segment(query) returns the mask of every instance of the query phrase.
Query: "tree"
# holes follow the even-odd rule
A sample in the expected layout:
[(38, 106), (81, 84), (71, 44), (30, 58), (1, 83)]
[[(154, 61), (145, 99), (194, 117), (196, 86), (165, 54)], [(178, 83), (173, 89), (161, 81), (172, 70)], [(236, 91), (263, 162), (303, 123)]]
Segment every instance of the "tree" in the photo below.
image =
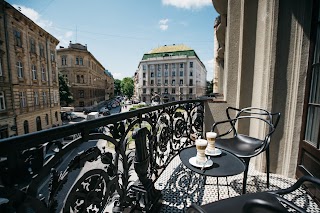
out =
[(62, 106), (70, 106), (68, 105), (74, 102), (73, 96), (71, 92), (68, 84), (65, 78), (62, 74), (59, 73), (59, 86), (60, 104)]
[(116, 95), (120, 95), (121, 93), (121, 80), (117, 79), (115, 79), (114, 82), (114, 94)]
[(206, 94), (207, 95), (211, 95), (213, 92), (213, 80), (209, 81), (207, 81)]
[(124, 78), (121, 82), (121, 90), (122, 94), (126, 95), (129, 99), (133, 96), (134, 88), (134, 83), (132, 78), (128, 77)]

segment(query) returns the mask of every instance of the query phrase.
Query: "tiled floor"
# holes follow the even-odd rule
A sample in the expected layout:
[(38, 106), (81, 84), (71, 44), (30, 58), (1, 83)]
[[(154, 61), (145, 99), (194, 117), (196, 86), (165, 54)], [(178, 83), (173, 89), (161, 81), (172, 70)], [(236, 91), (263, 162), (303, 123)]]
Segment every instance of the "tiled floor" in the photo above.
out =
[[(183, 212), (192, 202), (201, 205), (213, 202), (218, 200), (218, 191), (220, 199), (237, 196), (241, 194), (242, 190), (242, 180), (243, 176), (242, 174), (227, 178), (218, 178), (218, 186), (217, 183), (217, 178), (210, 177), (206, 179), (206, 184), (204, 185), (204, 178), (194, 173), (193, 173), (184, 166), (183, 165), (177, 156), (170, 164), (167, 169), (156, 182), (155, 187), (162, 191), (163, 197), (161, 212)], [(247, 193), (250, 193), (287, 188), (297, 181), (294, 179), (286, 178), (279, 175), (270, 174), (270, 189), (266, 188), (266, 173), (261, 173), (251, 169), (249, 172), (247, 186)], [(303, 189), (295, 190), (295, 193), (290, 195), (288, 199), (294, 200), (296, 204), (310, 212), (320, 212), (320, 210), (316, 203), (314, 203), (310, 197)]]

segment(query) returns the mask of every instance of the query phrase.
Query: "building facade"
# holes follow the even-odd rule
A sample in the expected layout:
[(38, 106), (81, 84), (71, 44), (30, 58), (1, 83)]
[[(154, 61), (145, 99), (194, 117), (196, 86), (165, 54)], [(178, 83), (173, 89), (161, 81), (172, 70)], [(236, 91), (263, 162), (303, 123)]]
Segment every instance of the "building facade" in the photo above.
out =
[(152, 97), (160, 97), (160, 102), (164, 103), (170, 101), (193, 99), (205, 95), (206, 85), (206, 79), (207, 71), (204, 65), (199, 58), (194, 50), (184, 45), (168, 45), (153, 49), (148, 53), (144, 54), (142, 59), (135, 74), (135, 90), (134, 94), (138, 100), (148, 103), (152, 102)]
[(108, 100), (114, 97), (114, 79), (112, 73), (107, 70), (105, 70), (106, 78), (106, 93), (105, 100)]
[(56, 63), (56, 47), (59, 41), (5, 1), (1, 1), (0, 6), (0, 68), (0, 139), (32, 132), (53, 127), (61, 124), (60, 113), (58, 77)]
[[(212, 120), (217, 121), (225, 119), (225, 115), (214, 113), (225, 110), (229, 106), (241, 108), (251, 106), (263, 108), (273, 112), (281, 112), (280, 121), (270, 142), (270, 166), (271, 172), (291, 177), (298, 177), (307, 174), (320, 178), (319, 170), (320, 154), (320, 74), (319, 70), (320, 58), (320, 33), (319, 29), (320, 11), (319, 1), (315, 0), (301, 1), (297, 0), (245, 1), (231, 0), (227, 1), (219, 0), (213, 0), (213, 6), (220, 15), (219, 21), (215, 24), (217, 45), (215, 50), (216, 62), (224, 62), (215, 64), (219, 72), (217, 79), (218, 83), (216, 89), (221, 95), (222, 103), (210, 103), (208, 115), (214, 115)], [(252, 124), (247, 127), (241, 127), (243, 133), (250, 133), (258, 138), (264, 127)], [(258, 170), (265, 171), (265, 156), (259, 155), (252, 162)], [(205, 127), (208, 131), (212, 123), (208, 122)], [(223, 54), (219, 54), (219, 47), (223, 47)]]
[(109, 98), (107, 94), (108, 93), (110, 84), (113, 84), (113, 80), (110, 80), (105, 72), (105, 68), (101, 64), (87, 49), (87, 46), (82, 45), (78, 43), (70, 43), (68, 48), (60, 47), (57, 51), (57, 60), (58, 68), (59, 72), (63, 75), (68, 82), (70, 86), (70, 90), (73, 95), (74, 100), (73, 107), (85, 107), (97, 105), (100, 102), (106, 100), (106, 98)]

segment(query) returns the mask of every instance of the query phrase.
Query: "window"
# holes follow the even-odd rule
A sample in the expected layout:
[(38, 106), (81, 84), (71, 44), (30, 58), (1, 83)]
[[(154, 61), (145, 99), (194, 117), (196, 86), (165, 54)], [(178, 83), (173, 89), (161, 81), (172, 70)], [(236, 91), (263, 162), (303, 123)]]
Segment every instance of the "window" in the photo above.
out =
[(183, 63), (180, 63), (180, 68), (183, 68)]
[(23, 65), (21, 61), (18, 61), (16, 64), (17, 71), (18, 77), (19, 78), (23, 78)]
[(162, 65), (158, 64), (158, 71), (161, 71), (161, 66)]
[(165, 64), (165, 68), (167, 71), (168, 67), (168, 64)]
[(143, 94), (146, 94), (146, 88), (143, 88)]
[(39, 116), (36, 118), (36, 123), (37, 131), (38, 131), (42, 130), (41, 119)]
[(151, 94), (155, 91), (153, 90), (155, 89), (151, 88)]
[(143, 86), (146, 86), (146, 82), (147, 81), (143, 80)]
[(58, 112), (56, 110), (55, 115), (56, 121), (58, 121)]
[(154, 70), (154, 65), (150, 65), (150, 70), (154, 71), (152, 70)]
[(25, 92), (21, 92), (19, 93), (20, 99), (20, 107), (23, 108), (27, 106), (26, 96)]
[(80, 107), (84, 107), (84, 101), (80, 101), (79, 104)]
[(180, 90), (180, 94), (183, 94), (183, 88), (178, 89)]
[(30, 53), (34, 53), (35, 55), (36, 51), (35, 43), (34, 39), (31, 38), (30, 41)]
[(67, 57), (66, 56), (62, 56), (61, 58), (62, 62), (61, 60), (62, 65), (67, 65)]
[(0, 57), (0, 76), (3, 76), (2, 61), (2, 57)]
[(47, 96), (45, 91), (42, 92), (43, 105), (45, 106), (47, 103)]
[(165, 73), (165, 77), (168, 77), (168, 71), (166, 69)]
[(32, 78), (33, 80), (37, 80), (37, 75), (36, 66), (34, 64), (31, 66), (32, 74)]
[(181, 71), (179, 72), (181, 77), (183, 76), (183, 71)]
[(175, 80), (172, 80), (172, 86), (175, 86)]
[(55, 54), (52, 50), (50, 53), (51, 62), (54, 62), (55, 60)]
[(143, 65), (143, 70), (146, 70), (146, 65)]
[(39, 105), (39, 96), (37, 91), (34, 91), (34, 105), (37, 106)]
[(43, 44), (39, 44), (40, 56), (40, 57), (45, 58), (45, 55), (44, 48)]
[(5, 97), (4, 92), (0, 91), (0, 111), (2, 111), (6, 109), (5, 102)]
[(27, 120), (25, 120), (23, 125), (24, 127), (24, 134), (30, 133), (29, 132), (29, 125)]
[(175, 69), (175, 64), (173, 62), (172, 67), (172, 69)]
[(158, 94), (161, 94), (161, 88), (158, 88)]
[(19, 47), (22, 47), (22, 41), (21, 36), (22, 38), (21, 33), (22, 32), (15, 30), (14, 29), (14, 33), (15, 45)]
[(150, 85), (154, 85), (154, 80), (151, 80), (150, 83)]
[(193, 86), (193, 79), (189, 79), (189, 86)]
[(192, 94), (193, 92), (193, 88), (189, 88), (189, 94)]
[(84, 75), (81, 75), (81, 83), (84, 83)]
[(165, 79), (164, 85), (168, 85), (168, 79)]
[(161, 79), (157, 79), (157, 83), (159, 87), (161, 84)]
[(42, 65), (41, 68), (41, 77), (42, 81), (46, 81), (46, 71), (44, 67), (44, 65)]
[(79, 90), (79, 96), (80, 98), (84, 98), (84, 90)]
[(193, 62), (190, 62), (190, 68), (193, 68)]
[(79, 59), (80, 58), (76, 57), (76, 65), (79, 65)]
[(151, 72), (150, 75), (152, 77), (154, 77), (154, 72)]
[(180, 79), (180, 83), (178, 84), (183, 85), (183, 81), (184, 80)]
[(172, 76), (175, 77), (176, 76), (176, 72), (174, 71), (172, 71)]
[(8, 136), (8, 127), (6, 126), (2, 127), (0, 129), (0, 139), (8, 138), (9, 134)]
[(78, 75), (76, 76), (77, 80), (77, 83), (80, 83), (80, 75)]
[(82, 65), (83, 65), (83, 58), (79, 58), (79, 64)]
[(49, 117), (47, 113), (45, 117), (46, 125), (49, 125)]
[(143, 73), (143, 78), (146, 78), (146, 73)]
[(189, 75), (192, 76), (193, 76), (193, 72), (191, 70)]
[(164, 91), (165, 94), (168, 94), (168, 88), (165, 88)]
[(172, 94), (175, 94), (175, 88), (172, 88)]
[(161, 71), (158, 70), (157, 75), (159, 77), (161, 77)]
[(53, 99), (54, 103), (58, 103), (58, 91), (54, 91)]

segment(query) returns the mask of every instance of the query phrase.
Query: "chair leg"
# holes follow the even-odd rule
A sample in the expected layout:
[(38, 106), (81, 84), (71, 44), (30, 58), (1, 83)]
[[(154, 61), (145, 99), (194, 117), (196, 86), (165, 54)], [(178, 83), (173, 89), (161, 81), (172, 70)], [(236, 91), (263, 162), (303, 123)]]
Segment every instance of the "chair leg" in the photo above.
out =
[(246, 189), (247, 179), (248, 171), (250, 160), (250, 158), (245, 158), (243, 159), (245, 163), (245, 167), (246, 167), (244, 172), (243, 185), (243, 190), (242, 194), (245, 194), (246, 193)]
[(269, 178), (270, 168), (270, 160), (269, 149), (269, 145), (266, 149), (266, 165), (267, 179), (267, 188), (271, 187), (270, 186)]

